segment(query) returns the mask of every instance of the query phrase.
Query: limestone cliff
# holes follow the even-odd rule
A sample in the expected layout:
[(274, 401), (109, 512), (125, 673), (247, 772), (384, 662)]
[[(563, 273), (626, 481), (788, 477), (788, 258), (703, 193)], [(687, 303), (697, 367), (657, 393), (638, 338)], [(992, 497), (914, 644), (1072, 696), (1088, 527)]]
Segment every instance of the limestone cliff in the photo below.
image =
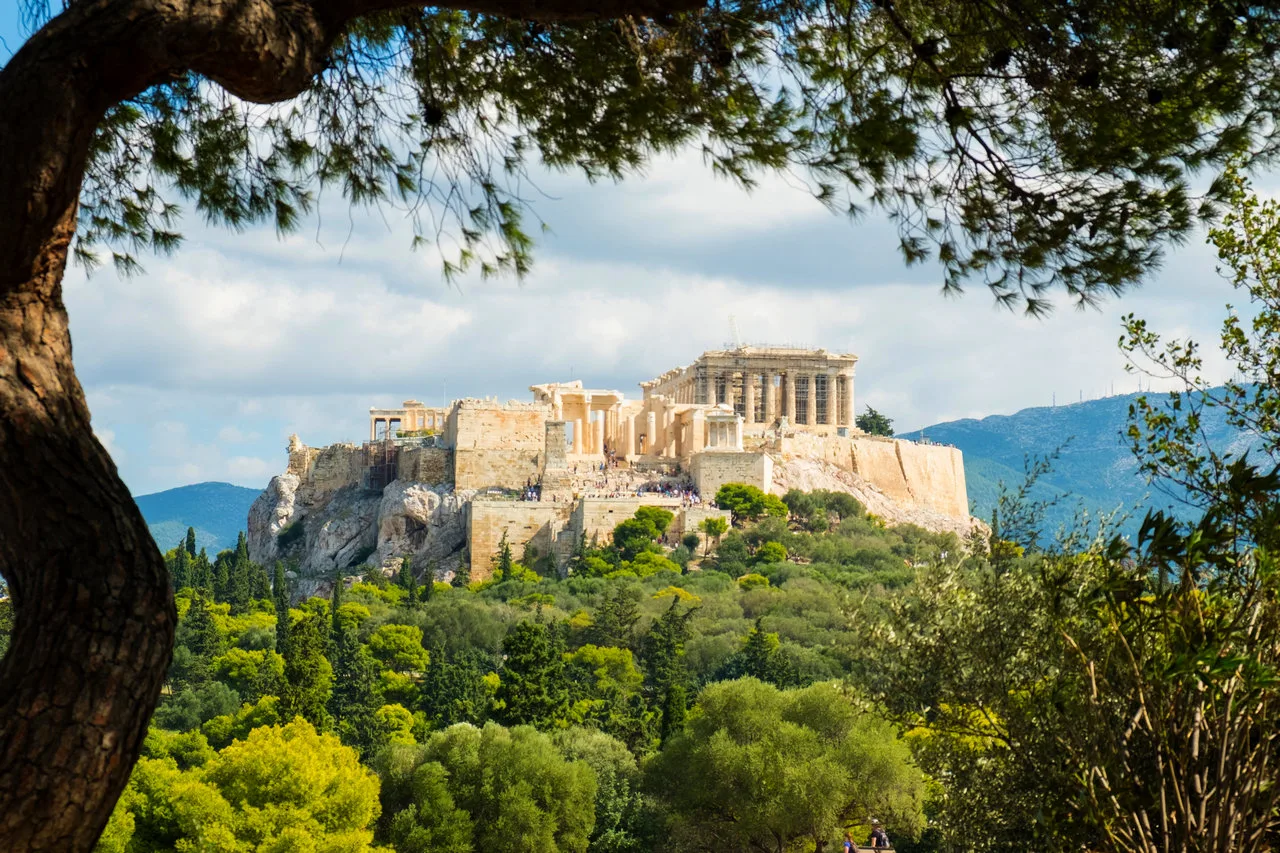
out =
[(249, 510), (248, 539), (251, 558), (267, 566), (283, 559), (296, 568), (303, 592), (340, 570), (353, 568), (363, 563), (385, 563), (410, 554), (420, 568), (433, 563), (446, 572), (453, 570), (466, 544), (467, 512), (472, 492), (455, 493), (451, 484), (394, 480), (381, 489), (370, 487), (368, 468), (361, 448), (339, 444), (319, 451), (295, 441), (290, 445), (290, 464), (286, 473), (274, 477)]
[(772, 492), (780, 496), (792, 488), (807, 491), (821, 489), (849, 493), (866, 507), (867, 512), (882, 518), (888, 525), (913, 524), (934, 532), (953, 532), (962, 537), (968, 534), (974, 525), (986, 529), (980, 520), (968, 516), (943, 513), (926, 505), (921, 505), (892, 496), (859, 475), (820, 458), (779, 454), (774, 459)]

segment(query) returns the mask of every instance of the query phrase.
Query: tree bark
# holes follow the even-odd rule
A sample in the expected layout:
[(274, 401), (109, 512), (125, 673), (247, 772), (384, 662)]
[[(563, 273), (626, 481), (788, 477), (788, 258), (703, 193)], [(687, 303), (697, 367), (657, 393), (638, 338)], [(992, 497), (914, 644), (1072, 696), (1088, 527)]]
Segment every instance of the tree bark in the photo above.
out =
[[(71, 343), (61, 287), (87, 154), (96, 125), (110, 106), (188, 70), (202, 74), (243, 99), (265, 103), (291, 99), (313, 83), (337, 34), (352, 18), (377, 10), (428, 5), (404, 0), (83, 0), (56, 17), (25, 43), (0, 72), (0, 568), (9, 582), (17, 618), (8, 655), (0, 665), (0, 851), (91, 851), (130, 775), (170, 660), (176, 617), (163, 562), (111, 459), (93, 436), (87, 405), (73, 369)], [(434, 5), (547, 21), (657, 14), (699, 7), (697, 0), (449, 0)]]

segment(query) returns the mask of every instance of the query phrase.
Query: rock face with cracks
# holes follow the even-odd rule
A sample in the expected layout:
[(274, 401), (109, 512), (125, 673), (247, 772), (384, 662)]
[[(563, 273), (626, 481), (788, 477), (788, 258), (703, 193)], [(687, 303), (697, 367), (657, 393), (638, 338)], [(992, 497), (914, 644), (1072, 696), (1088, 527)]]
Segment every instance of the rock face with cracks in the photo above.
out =
[(323, 489), (311, 488), (308, 479), (315, 468), (275, 476), (249, 510), (248, 541), (251, 558), (267, 566), (284, 559), (297, 577), (295, 590), (302, 596), (319, 590), (340, 571), (354, 575), (363, 564), (385, 565), (409, 555), (420, 569), (432, 564), (442, 570), (452, 569), (466, 545), (467, 515), (472, 492), (455, 493), (450, 485), (394, 480), (379, 493), (354, 480)]

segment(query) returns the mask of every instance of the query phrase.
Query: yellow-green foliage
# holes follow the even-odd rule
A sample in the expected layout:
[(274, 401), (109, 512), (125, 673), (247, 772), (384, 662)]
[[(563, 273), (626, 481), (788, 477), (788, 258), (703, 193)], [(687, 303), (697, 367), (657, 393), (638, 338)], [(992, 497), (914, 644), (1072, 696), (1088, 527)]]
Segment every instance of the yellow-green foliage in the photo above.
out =
[(372, 825), (380, 813), (378, 776), (360, 764), (356, 752), (331, 735), (317, 733), (308, 722), (298, 719), (285, 726), (259, 727), (214, 755), (201, 766), (181, 769), (173, 758), (140, 758), (99, 852), (169, 850), (217, 853), (253, 853), (257, 851), (315, 851), (319, 853), (363, 853), (372, 849)]
[(211, 667), (213, 676), (234, 689), (243, 696), (259, 685), (278, 684), (284, 673), (284, 658), (277, 653), (269, 650), (249, 650), (233, 648), (213, 659)]
[(425, 671), (429, 663), (429, 654), (423, 646), (423, 633), (421, 629), (411, 625), (387, 624), (380, 627), (369, 637), (368, 644), (369, 651), (385, 668), (402, 673), (419, 673)]
[(741, 576), (736, 580), (741, 589), (748, 590), (756, 588), (769, 587), (770, 583), (769, 578), (757, 573), (749, 573)]
[(383, 705), (374, 714), (383, 744), (411, 744), (415, 743), (412, 731), (414, 724), (414, 715), (400, 703)]
[(696, 606), (702, 602), (700, 597), (680, 587), (672, 585), (659, 590), (652, 595), (652, 598), (659, 599), (670, 597), (675, 597), (682, 601)]

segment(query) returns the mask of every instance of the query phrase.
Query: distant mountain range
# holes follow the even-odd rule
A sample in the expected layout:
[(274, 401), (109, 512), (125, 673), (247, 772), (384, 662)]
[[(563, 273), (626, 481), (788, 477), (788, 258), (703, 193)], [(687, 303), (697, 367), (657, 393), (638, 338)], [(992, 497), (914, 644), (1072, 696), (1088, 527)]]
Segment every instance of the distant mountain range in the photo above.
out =
[[(989, 521), (1003, 481), (1011, 490), (1024, 482), (1027, 458), (1043, 457), (1062, 447), (1061, 454), (1033, 491), (1033, 499), (1061, 498), (1046, 518), (1045, 532), (1051, 535), (1063, 524), (1070, 523), (1080, 506), (1094, 513), (1120, 510), (1133, 515), (1123, 529), (1132, 535), (1148, 508), (1166, 508), (1183, 515), (1185, 506), (1149, 485), (1139, 473), (1125, 433), (1130, 405), (1140, 394), (1129, 394), (1062, 406), (1025, 409), (1014, 414), (941, 423), (900, 437), (954, 445), (963, 452), (968, 493), (975, 515)], [(1212, 413), (1203, 423), (1208, 441), (1220, 450), (1243, 451), (1251, 441), (1225, 423), (1220, 414)], [(1159, 396), (1148, 391), (1149, 399)]]
[(162, 551), (168, 550), (185, 538), (188, 527), (195, 527), (198, 547), (205, 548), (212, 557), (221, 550), (235, 546), (239, 532), (246, 529), (248, 510), (261, 491), (225, 483), (206, 482), (135, 497), (135, 501), (148, 525), (153, 537)]

